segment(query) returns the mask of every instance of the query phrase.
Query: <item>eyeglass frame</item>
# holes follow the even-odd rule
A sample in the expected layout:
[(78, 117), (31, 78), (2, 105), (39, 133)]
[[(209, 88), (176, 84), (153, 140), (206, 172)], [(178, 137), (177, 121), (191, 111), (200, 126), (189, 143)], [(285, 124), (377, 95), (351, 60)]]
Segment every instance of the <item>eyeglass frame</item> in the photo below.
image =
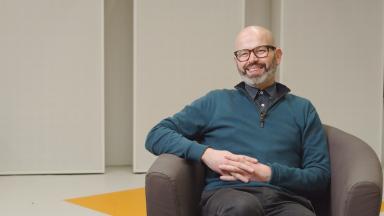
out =
[[(235, 51), (234, 54), (236, 58), (239, 62), (243, 62), (248, 61), (251, 55), (252, 52), (257, 58), (264, 58), (268, 56), (269, 54), (269, 50), (276, 50), (276, 47), (271, 45), (260, 45), (262, 46), (258, 46), (252, 49), (243, 49)], [(240, 60), (239, 60), (238, 56), (238, 52), (240, 52), (241, 51), (248, 51), (249, 55), (248, 53), (248, 57), (247, 59), (242, 61)], [(257, 49), (263, 48), (261, 47), (266, 47), (267, 49), (266, 55), (261, 57), (259, 57), (256, 53)]]

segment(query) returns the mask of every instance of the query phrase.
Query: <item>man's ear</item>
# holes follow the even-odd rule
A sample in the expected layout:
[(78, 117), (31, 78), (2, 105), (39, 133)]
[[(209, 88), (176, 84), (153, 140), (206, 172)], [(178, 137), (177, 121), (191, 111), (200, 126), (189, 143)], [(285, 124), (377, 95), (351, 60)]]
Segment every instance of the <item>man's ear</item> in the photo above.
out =
[(238, 61), (237, 61), (236, 57), (233, 57), (233, 58), (235, 65), (238, 65)]
[(282, 58), (283, 52), (282, 54), (282, 49), (278, 47), (277, 47), (275, 51), (275, 56), (277, 65), (278, 64), (280, 64)]

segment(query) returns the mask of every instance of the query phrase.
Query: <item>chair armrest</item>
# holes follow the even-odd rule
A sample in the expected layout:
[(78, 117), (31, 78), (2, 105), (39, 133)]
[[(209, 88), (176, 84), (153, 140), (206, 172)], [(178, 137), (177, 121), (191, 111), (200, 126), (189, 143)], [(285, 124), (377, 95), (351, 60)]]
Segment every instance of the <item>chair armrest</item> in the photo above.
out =
[(380, 210), (382, 195), (382, 171), (380, 162), (376, 154), (371, 147), (361, 140), (336, 128), (325, 126), (327, 133), (329, 146), (331, 165), (331, 212), (331, 216), (378, 216)]
[(204, 184), (204, 167), (201, 163), (186, 160), (170, 154), (162, 154), (157, 158), (148, 171), (146, 175), (146, 188), (145, 188), (147, 204), (147, 216), (195, 216), (200, 214), (199, 203)]

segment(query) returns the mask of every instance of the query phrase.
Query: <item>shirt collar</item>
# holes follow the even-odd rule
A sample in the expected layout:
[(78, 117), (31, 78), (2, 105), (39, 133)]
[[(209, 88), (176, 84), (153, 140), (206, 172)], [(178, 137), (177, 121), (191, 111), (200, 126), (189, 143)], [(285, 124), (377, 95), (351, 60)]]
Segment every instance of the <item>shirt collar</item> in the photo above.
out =
[[(249, 85), (245, 83), (245, 88), (247, 92), (251, 97), (252, 99), (256, 99), (255, 98), (257, 94), (257, 93), (261, 90), (257, 88)], [(267, 93), (267, 95), (271, 97), (275, 97), (276, 95), (276, 83), (273, 83), (272, 85), (263, 90), (263, 91)]]

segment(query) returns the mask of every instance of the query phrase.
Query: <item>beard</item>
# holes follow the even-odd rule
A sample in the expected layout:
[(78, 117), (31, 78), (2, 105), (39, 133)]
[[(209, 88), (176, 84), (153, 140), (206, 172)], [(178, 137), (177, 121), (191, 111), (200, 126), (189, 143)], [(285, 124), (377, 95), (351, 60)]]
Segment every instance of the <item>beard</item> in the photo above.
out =
[[(273, 60), (270, 67), (268, 67), (263, 63), (256, 63), (254, 62), (245, 66), (242, 71), (238, 66), (238, 69), (241, 79), (248, 85), (256, 87), (271, 80), (272, 79), (274, 79), (275, 74), (277, 70), (277, 65), (275, 59), (273, 59)], [(265, 72), (260, 75), (254, 77), (250, 77), (248, 76), (246, 71), (249, 66), (253, 66), (251, 65), (255, 65), (260, 68), (263, 68), (264, 71)]]

